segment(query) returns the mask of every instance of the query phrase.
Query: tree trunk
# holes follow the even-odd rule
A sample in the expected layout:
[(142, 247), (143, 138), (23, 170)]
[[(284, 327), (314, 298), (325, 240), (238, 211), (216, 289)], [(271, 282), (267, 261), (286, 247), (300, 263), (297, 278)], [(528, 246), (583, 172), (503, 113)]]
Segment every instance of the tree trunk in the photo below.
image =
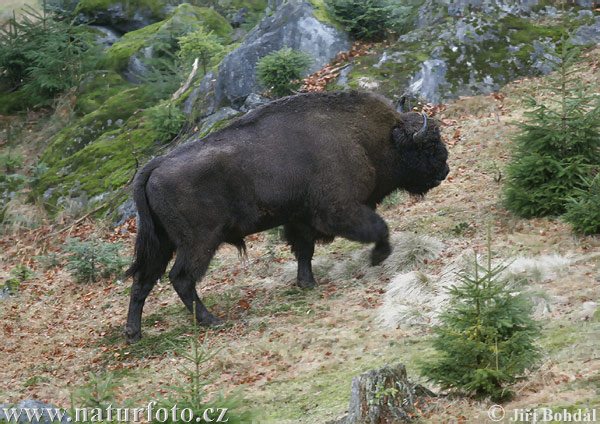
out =
[(400, 363), (394, 366), (387, 366), (378, 370), (373, 370), (354, 378), (352, 382), (351, 395), (348, 415), (336, 424), (396, 424), (413, 422), (417, 416), (419, 405), (424, 405), (423, 398), (435, 396), (435, 394), (422, 386), (414, 384), (408, 379), (405, 367)]

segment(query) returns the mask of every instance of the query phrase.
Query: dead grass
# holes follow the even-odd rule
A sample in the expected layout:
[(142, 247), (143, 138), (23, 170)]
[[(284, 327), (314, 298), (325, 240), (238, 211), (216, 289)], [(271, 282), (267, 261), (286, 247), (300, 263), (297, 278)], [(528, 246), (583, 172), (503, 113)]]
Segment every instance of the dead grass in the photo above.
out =
[[(426, 334), (432, 321), (426, 319), (435, 307), (427, 300), (430, 293), (440, 293), (464, 258), (486, 254), (486, 232), (491, 227), (494, 260), (518, 257), (511, 271), (527, 277), (539, 300), (543, 329), (540, 342), (544, 355), (539, 368), (517, 387), (517, 396), (504, 407), (508, 410), (539, 405), (571, 405), (600, 406), (598, 390), (600, 323), (597, 312), (591, 312), (600, 297), (598, 258), (600, 241), (597, 237), (575, 238), (565, 223), (548, 219), (522, 220), (503, 209), (501, 201), (502, 180), (498, 174), (508, 161), (514, 122), (523, 119), (523, 110), (515, 94), (536, 91), (539, 80), (526, 80), (504, 87), (505, 99), (475, 98), (458, 102), (447, 109), (457, 121), (443, 126), (443, 135), (450, 141), (458, 129), (460, 138), (450, 149), (450, 174), (448, 180), (417, 204), (404, 197), (380, 210), (394, 235), (395, 255), (378, 268), (367, 267), (368, 247), (339, 239), (328, 245), (316, 247), (315, 270), (321, 286), (305, 292), (292, 286), (296, 265), (288, 248), (263, 234), (249, 237), (248, 265), (240, 264), (236, 250), (223, 246), (199, 290), (214, 310), (228, 320), (228, 325), (206, 333), (212, 349), (222, 349), (214, 362), (216, 379), (211, 388), (229, 392), (238, 390), (261, 411), (260, 423), (321, 423), (341, 416), (347, 407), (352, 376), (390, 362), (404, 361), (410, 375), (418, 380), (418, 360), (425, 360), (431, 351)], [(149, 297), (144, 312), (144, 344), (128, 348), (119, 335), (127, 311), (129, 283), (106, 281), (93, 285), (75, 284), (60, 267), (45, 270), (32, 258), (39, 249), (30, 236), (23, 234), (0, 239), (0, 252), (4, 266), (0, 275), (26, 259), (39, 277), (23, 285), (19, 296), (1, 301), (0, 320), (3, 342), (0, 346), (0, 399), (11, 402), (31, 397), (68, 407), (70, 391), (86, 382), (88, 373), (121, 372), (119, 401), (144, 402), (167, 394), (167, 384), (179, 378), (174, 371), (182, 362), (179, 352), (186, 348), (190, 321), (170, 285), (160, 282)], [(434, 413), (424, 420), (433, 423), (486, 422), (489, 401), (437, 398)], [(380, 313), (390, 291), (397, 298), (411, 299), (410, 305), (419, 320), (408, 321), (401, 328), (380, 326)], [(599, 73), (590, 66), (581, 68), (580, 79), (600, 87)], [(595, 49), (587, 59), (598, 64), (600, 49)], [(164, 339), (172, 340), (176, 348), (166, 349)], [(54, 240), (45, 250), (54, 250), (61, 240)], [(131, 243), (134, 235), (124, 237)]]
[(16, 16), (20, 16), (23, 12), (23, 7), (27, 6), (31, 6), (37, 8), (39, 7), (39, 2), (36, 0), (0, 0), (0, 26), (5, 24), (13, 15), (13, 10)]

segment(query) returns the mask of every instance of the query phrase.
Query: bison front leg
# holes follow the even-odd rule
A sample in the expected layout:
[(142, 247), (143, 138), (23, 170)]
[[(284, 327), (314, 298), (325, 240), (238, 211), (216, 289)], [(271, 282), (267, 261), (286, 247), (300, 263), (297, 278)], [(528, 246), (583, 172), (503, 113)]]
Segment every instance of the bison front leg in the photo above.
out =
[(298, 264), (297, 279), (297, 286), (304, 288), (310, 288), (318, 285), (313, 275), (311, 262), (313, 257), (316, 231), (310, 227), (302, 224), (288, 224), (284, 226), (284, 234), (285, 238), (289, 243), (297, 259)]
[(353, 204), (345, 207), (325, 212), (318, 220), (318, 224), (317, 229), (322, 232), (328, 234), (341, 236), (348, 239), (364, 243), (376, 243), (371, 254), (371, 262), (373, 266), (378, 265), (386, 259), (390, 254), (392, 250), (389, 241), (389, 231), (386, 223), (380, 216), (367, 206), (360, 204)]

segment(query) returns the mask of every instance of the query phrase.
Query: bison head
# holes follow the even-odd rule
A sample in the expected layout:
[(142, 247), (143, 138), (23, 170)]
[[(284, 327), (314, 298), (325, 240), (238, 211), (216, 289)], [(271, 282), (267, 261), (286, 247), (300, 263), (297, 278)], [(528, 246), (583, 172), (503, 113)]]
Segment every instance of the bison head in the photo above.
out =
[(438, 126), (432, 122), (428, 122), (425, 114), (410, 113), (402, 115), (405, 119), (405, 124), (395, 128), (392, 133), (395, 145), (399, 152), (400, 159), (399, 170), (399, 186), (412, 194), (421, 196), (431, 189), (437, 186), (445, 179), (449, 172), (449, 168), (446, 162), (448, 155), (444, 142), (441, 138)]

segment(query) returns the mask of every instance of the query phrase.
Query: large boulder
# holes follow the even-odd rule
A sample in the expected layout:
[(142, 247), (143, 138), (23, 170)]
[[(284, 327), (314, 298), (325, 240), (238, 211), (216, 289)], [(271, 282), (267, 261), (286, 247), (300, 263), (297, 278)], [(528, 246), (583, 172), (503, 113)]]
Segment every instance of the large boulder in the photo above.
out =
[(436, 0), (426, 0), (419, 9), (417, 17), (417, 27), (426, 27), (438, 22), (446, 16), (459, 17), (467, 15), (476, 12), (497, 16), (509, 14), (515, 15), (520, 14), (527, 14), (531, 12), (532, 8), (538, 5), (538, 0)]
[[(525, 0), (515, 2), (482, 0), (434, 1), (428, 0), (418, 10), (418, 15), (413, 30), (401, 35), (391, 46), (377, 49), (376, 54), (361, 57), (339, 84), (353, 88), (374, 90), (392, 98), (406, 92), (432, 103), (443, 103), (464, 96), (487, 94), (496, 91), (508, 82), (525, 77), (539, 76), (551, 72), (558, 62), (553, 50), (560, 41), (562, 30), (560, 11), (550, 7), (533, 8), (537, 2)], [(587, 44), (596, 39), (599, 32), (598, 18), (594, 16), (592, 11), (580, 11), (568, 9), (567, 29), (575, 32), (574, 42)]]
[(571, 40), (573, 44), (582, 45), (588, 44), (593, 39), (596, 43), (600, 43), (600, 16), (596, 16), (594, 20), (588, 25), (583, 25), (578, 28), (573, 36)]
[(187, 33), (202, 27), (208, 31), (213, 31), (216, 35), (225, 39), (230, 36), (233, 29), (226, 19), (213, 9), (197, 7), (184, 3), (171, 10), (168, 14), (167, 18), (163, 20), (126, 34), (108, 49), (106, 67), (121, 73), (130, 82), (139, 83), (143, 75), (147, 72), (148, 68), (145, 62), (156, 55), (156, 45), (158, 41), (162, 44), (169, 43), (177, 47), (177, 38)]
[(81, 0), (75, 10), (80, 20), (109, 28), (121, 34), (139, 29), (165, 18), (168, 9), (166, 1), (156, 0)]
[(242, 45), (227, 55), (219, 67), (219, 71), (215, 91), (218, 105), (229, 104), (236, 108), (242, 107), (247, 96), (260, 90), (256, 77), (256, 63), (263, 57), (286, 46), (303, 52), (311, 56), (312, 60), (310, 72), (314, 72), (325, 65), (341, 51), (348, 50), (351, 44), (346, 34), (329, 23), (320, 21), (315, 15), (315, 9), (309, 1), (303, 0), (291, 0), (280, 5), (273, 14), (264, 18), (246, 37)]

